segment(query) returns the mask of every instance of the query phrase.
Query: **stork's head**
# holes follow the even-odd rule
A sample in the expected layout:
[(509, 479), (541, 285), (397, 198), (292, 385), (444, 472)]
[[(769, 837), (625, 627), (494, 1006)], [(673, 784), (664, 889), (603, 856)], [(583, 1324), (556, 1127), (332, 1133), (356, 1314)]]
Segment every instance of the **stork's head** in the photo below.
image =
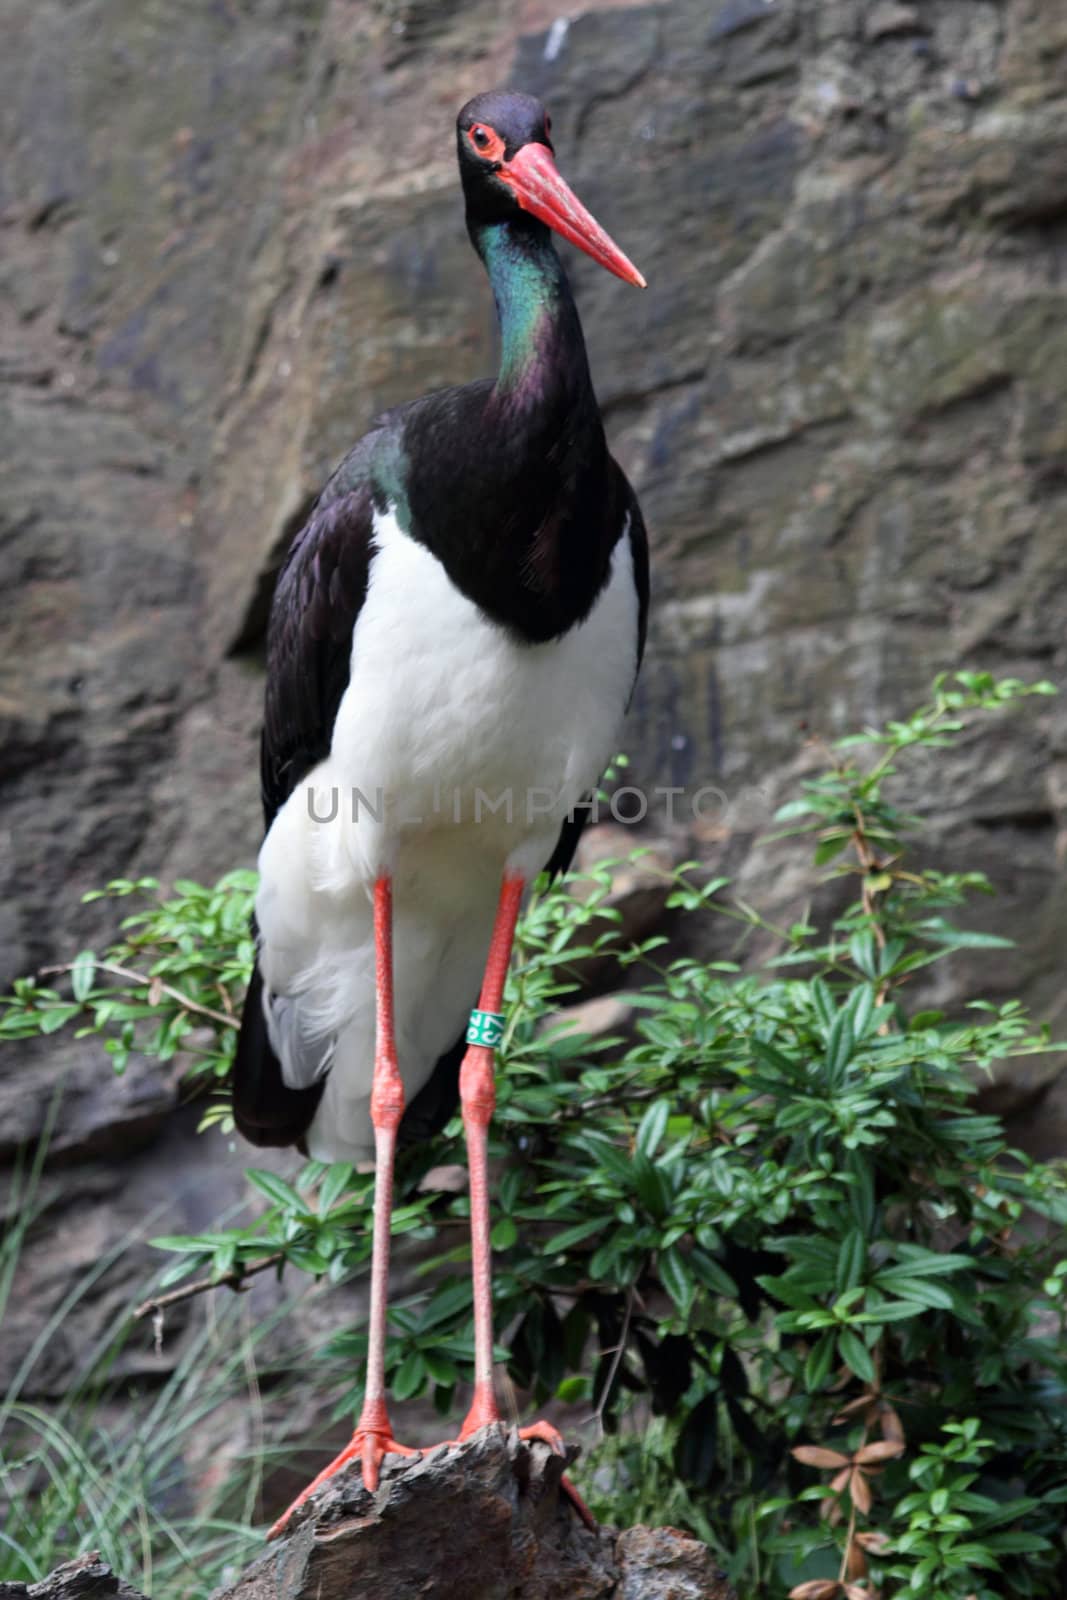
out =
[(531, 214), (625, 281), (644, 288), (645, 279), (576, 197), (557, 170), (550, 135), (550, 117), (536, 98), (516, 91), (499, 90), (476, 96), (461, 109), (457, 122), (458, 157), (470, 223), (477, 224), (504, 222)]

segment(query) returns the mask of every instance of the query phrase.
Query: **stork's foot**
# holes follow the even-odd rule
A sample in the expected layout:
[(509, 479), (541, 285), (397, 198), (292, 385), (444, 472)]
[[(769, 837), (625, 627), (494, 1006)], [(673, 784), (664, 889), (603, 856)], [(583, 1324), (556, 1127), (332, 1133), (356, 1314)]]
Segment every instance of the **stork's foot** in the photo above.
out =
[[(548, 1444), (557, 1455), (566, 1456), (566, 1448), (559, 1430), (545, 1420), (541, 1420), (519, 1428), (519, 1437), (524, 1440), (538, 1440)], [(575, 1511), (585, 1526), (591, 1531), (596, 1531), (597, 1523), (581, 1495), (568, 1477), (564, 1475), (561, 1479), (561, 1488), (571, 1503)]]
[[(566, 1448), (561, 1434), (555, 1426), (543, 1419), (518, 1428), (518, 1437), (525, 1441), (534, 1440), (548, 1444), (554, 1453), (562, 1457), (566, 1457)], [(485, 1415), (484, 1404), (476, 1394), (475, 1402), (456, 1440), (449, 1440), (448, 1444), (457, 1444), (465, 1441), (482, 1428), (500, 1422), (497, 1415)], [(584, 1525), (591, 1531), (596, 1531), (598, 1525), (581, 1495), (568, 1477), (564, 1474), (560, 1481), (560, 1487)]]
[(388, 1453), (411, 1457), (420, 1454), (418, 1450), (402, 1445), (395, 1440), (388, 1428), (361, 1428), (357, 1429), (348, 1445), (340, 1453), (300, 1494), (270, 1529), (267, 1535), (268, 1540), (276, 1538), (286, 1530), (293, 1515), (322, 1485), (355, 1460), (361, 1461), (363, 1486), (372, 1491), (377, 1490), (382, 1460)]

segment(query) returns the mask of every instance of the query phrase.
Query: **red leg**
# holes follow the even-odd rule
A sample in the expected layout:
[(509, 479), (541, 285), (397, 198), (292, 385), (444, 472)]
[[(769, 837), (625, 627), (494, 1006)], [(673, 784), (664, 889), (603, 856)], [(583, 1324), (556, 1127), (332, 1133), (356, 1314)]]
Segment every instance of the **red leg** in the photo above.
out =
[[(471, 1043), (466, 1052), (460, 1073), (460, 1090), (469, 1167), (475, 1346), (475, 1386), (471, 1406), (458, 1436), (462, 1441), (483, 1427), (501, 1420), (493, 1383), (493, 1334), (489, 1189), (488, 1184), (488, 1130), (495, 1107), (494, 1049)], [(503, 882), (479, 1003), (482, 1012), (499, 1013), (502, 1007), (505, 983), (524, 886), (522, 877), (506, 875)], [(543, 1440), (558, 1454), (565, 1453), (559, 1431), (545, 1421), (519, 1429), (521, 1438)], [(593, 1516), (567, 1478), (562, 1485), (585, 1524), (595, 1529)]]
[[(461, 1439), (500, 1418), (493, 1387), (493, 1342), (490, 1227), (487, 1148), (489, 1127), (495, 1107), (494, 1054), (491, 1047), (471, 1044), (466, 1051), (460, 1073), (460, 1090), (469, 1167), (475, 1346), (475, 1387), (471, 1407), (460, 1433)], [(504, 988), (524, 886), (522, 877), (504, 877), (479, 1003), (482, 1012), (500, 1012)]]
[(370, 1110), (375, 1132), (376, 1167), (368, 1349), (364, 1405), (351, 1443), (320, 1473), (270, 1529), (268, 1540), (283, 1532), (295, 1510), (304, 1504), (317, 1488), (354, 1459), (361, 1460), (363, 1482), (369, 1490), (377, 1489), (381, 1460), (386, 1453), (417, 1454), (393, 1439), (385, 1398), (385, 1342), (394, 1158), (397, 1132), (404, 1110), (404, 1091), (396, 1056), (393, 1004), (392, 927), (392, 888), (390, 878), (385, 874), (374, 883), (374, 914), (376, 957), (376, 1049)]

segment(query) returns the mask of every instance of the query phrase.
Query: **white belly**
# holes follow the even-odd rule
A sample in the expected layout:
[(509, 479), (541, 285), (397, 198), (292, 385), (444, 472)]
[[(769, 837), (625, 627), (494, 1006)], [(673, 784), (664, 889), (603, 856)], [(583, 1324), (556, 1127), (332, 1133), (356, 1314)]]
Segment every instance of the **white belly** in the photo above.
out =
[(613, 753), (636, 665), (637, 601), (628, 536), (617, 541), (610, 578), (588, 618), (558, 641), (526, 646), (495, 625), (453, 587), (435, 556), (404, 534), (391, 514), (377, 517), (369, 588), (353, 636), (351, 677), (336, 718), (331, 751), (279, 811), (261, 851), (257, 908), (264, 982), (273, 993), (290, 996), (283, 1038), (274, 1038), (288, 1082), (306, 1083), (334, 1042), (331, 1071), (307, 1145), (321, 1159), (362, 1159), (374, 1150), (369, 1107), (374, 1045), (374, 963), (371, 890), (382, 871), (393, 876), (395, 995), (399, 1063), (410, 1100), (460, 1033), (478, 992), (501, 879), (506, 867), (530, 879), (546, 864), (565, 816), (594, 784)]

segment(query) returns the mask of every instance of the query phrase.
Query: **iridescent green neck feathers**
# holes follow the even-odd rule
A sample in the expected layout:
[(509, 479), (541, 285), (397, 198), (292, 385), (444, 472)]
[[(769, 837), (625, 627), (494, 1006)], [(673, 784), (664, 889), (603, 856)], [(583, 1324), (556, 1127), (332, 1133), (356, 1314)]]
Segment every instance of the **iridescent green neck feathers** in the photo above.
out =
[(500, 224), (482, 226), (473, 232), (474, 245), (486, 266), (495, 298), (501, 333), (501, 354), (496, 390), (501, 393), (541, 386), (570, 369), (587, 376), (584, 342), (567, 281), (547, 228), (531, 220), (530, 225)]

